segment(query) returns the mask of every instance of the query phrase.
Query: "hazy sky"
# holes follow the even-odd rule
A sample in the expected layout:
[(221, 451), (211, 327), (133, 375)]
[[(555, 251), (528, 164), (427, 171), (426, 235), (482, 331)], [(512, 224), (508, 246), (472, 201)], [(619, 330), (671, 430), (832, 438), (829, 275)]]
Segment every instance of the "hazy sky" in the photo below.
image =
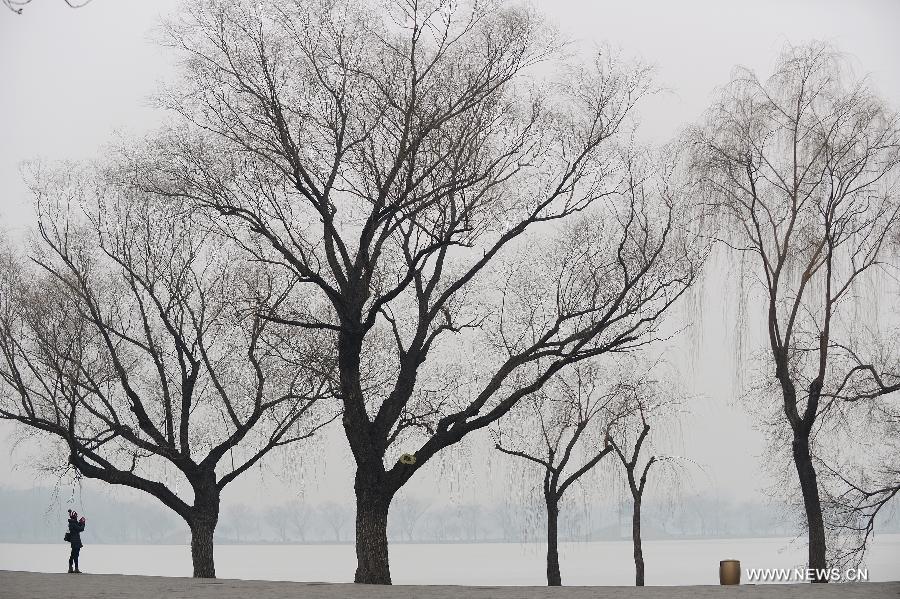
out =
[[(149, 33), (159, 18), (178, 5), (172, 0), (95, 0), (83, 9), (70, 10), (62, 0), (34, 0), (20, 17), (0, 8), (0, 219), (15, 240), (30, 226), (29, 199), (19, 173), (19, 162), (30, 158), (81, 159), (95, 155), (116, 130), (137, 134), (156, 125), (162, 117), (145, 100), (171, 72), (170, 55), (151, 41)], [(671, 91), (652, 99), (641, 114), (646, 138), (662, 141), (702, 114), (717, 87), (727, 82), (731, 69), (739, 63), (767, 75), (784, 43), (800, 44), (813, 39), (826, 39), (854, 57), (859, 73), (870, 73), (877, 88), (895, 107), (900, 106), (900, 44), (895, 29), (900, 20), (900, 2), (893, 0), (776, 0), (744, 2), (721, 0), (533, 0), (569, 37), (589, 42), (608, 43), (657, 67), (657, 83)], [(733, 498), (754, 497), (767, 483), (761, 436), (752, 430), (744, 409), (733, 402), (733, 354), (726, 332), (731, 330), (721, 294), (705, 290), (704, 323), (695, 332), (693, 344), (686, 337), (673, 348), (674, 353), (694, 352), (693, 374), (684, 366), (689, 391), (703, 395), (691, 404), (693, 417), (683, 424), (684, 453), (706, 469), (692, 478), (698, 490)], [(352, 493), (352, 471), (341, 434), (337, 429), (307, 466), (319, 472), (307, 493), (316, 497), (349, 497)], [(504, 491), (506, 469), (500, 455), (465, 457), (480, 447), (459, 450), (470, 465), (448, 477), (444, 491), (478, 495), (488, 502)], [(283, 498), (285, 488), (249, 472), (243, 482), (226, 492), (226, 501), (264, 501), (267, 494)], [(12, 465), (23, 460), (24, 452), (9, 453), (8, 425), (0, 425), (0, 480), (19, 485), (33, 484), (33, 472)], [(409, 493), (430, 494), (441, 475), (437, 464), (411, 482)]]

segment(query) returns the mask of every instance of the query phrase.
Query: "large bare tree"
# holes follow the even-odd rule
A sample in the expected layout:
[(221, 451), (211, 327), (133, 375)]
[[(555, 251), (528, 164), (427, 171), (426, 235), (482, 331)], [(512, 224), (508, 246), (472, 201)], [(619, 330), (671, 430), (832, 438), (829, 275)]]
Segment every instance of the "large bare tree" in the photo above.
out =
[(748, 259), (761, 290), (770, 364), (782, 419), (775, 419), (785, 427), (805, 509), (809, 540), (809, 567), (823, 571), (827, 564), (825, 527), (814, 459), (816, 446), (826, 442), (824, 419), (840, 404), (859, 403), (897, 390), (879, 379), (877, 371), (857, 362), (852, 344), (853, 306), (859, 301), (865, 281), (877, 275), (885, 256), (885, 243), (899, 225), (900, 194), (897, 185), (900, 138), (898, 118), (868, 86), (867, 82), (853, 77), (846, 60), (822, 44), (786, 48), (771, 78), (762, 81), (748, 69), (738, 69), (709, 114), (707, 124), (695, 133), (697, 175), (707, 186), (710, 200), (720, 209), (728, 234), (721, 239)]
[[(650, 90), (646, 71), (603, 52), (587, 65), (557, 73), (560, 43), (532, 10), (496, 2), (459, 3), (448, 0), (331, 1), (281, 0), (264, 4), (213, 2), (192, 5), (182, 20), (170, 27), (171, 39), (183, 52), (186, 78), (165, 96), (182, 123), (140, 150), (123, 149), (123, 159), (139, 190), (189, 203), (218, 216), (219, 226), (255, 258), (290, 279), (311, 301), (274, 311), (272, 319), (307, 333), (330, 333), (336, 355), (344, 430), (355, 461), (357, 582), (390, 584), (386, 528), (389, 506), (397, 491), (438, 452), (495, 421), (568, 364), (633, 344), (655, 332), (658, 318), (695, 278), (699, 261), (682, 196), (633, 194), (619, 138), (627, 136), (633, 106)], [(569, 260), (542, 264), (536, 233), (564, 236)], [(541, 305), (516, 304), (513, 292), (531, 272)], [(502, 335), (525, 317), (533, 319), (534, 337)], [(461, 364), (473, 352), (479, 356), (471, 370)]]
[(39, 215), (37, 246), (29, 260), (6, 253), (0, 278), (0, 417), (20, 423), (39, 435), (57, 437), (65, 447), (70, 465), (81, 475), (147, 492), (183, 518), (190, 528), (194, 577), (214, 577), (213, 540), (223, 489), (272, 450), (308, 437), (327, 420), (327, 404), (319, 403), (329, 392), (333, 360), (308, 337), (298, 338), (291, 329), (266, 320), (263, 306), (275, 305), (287, 290), (279, 281), (241, 257), (231, 245), (201, 228), (191, 214), (134, 194), (116, 184), (113, 174), (82, 175), (67, 167), (39, 175), (34, 187)]

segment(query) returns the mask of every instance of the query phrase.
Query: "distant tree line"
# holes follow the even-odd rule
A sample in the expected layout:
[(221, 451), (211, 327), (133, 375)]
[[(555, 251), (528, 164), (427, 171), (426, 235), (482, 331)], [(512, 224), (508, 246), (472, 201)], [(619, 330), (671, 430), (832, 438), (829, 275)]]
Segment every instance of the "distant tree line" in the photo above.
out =
[[(543, 525), (544, 506), (537, 502), (437, 504), (417, 497), (399, 498), (388, 525), (389, 540), (402, 543), (545, 542), (547, 533)], [(655, 503), (644, 512), (644, 539), (675, 539), (779, 537), (794, 536), (796, 525), (788, 505), (724, 500), (692, 494), (676, 502)], [(351, 543), (354, 517), (352, 504), (329, 501), (312, 503), (295, 500), (263, 507), (239, 503), (225, 506), (215, 540), (220, 543), (283, 543), (288, 544)], [(88, 503), (74, 505), (89, 514), (96, 514), (88, 534), (92, 543), (119, 544), (185, 544), (191, 533), (180, 519), (151, 502), (117, 500), (102, 494), (91, 494)], [(60, 515), (72, 500), (69, 490), (57, 492), (47, 486), (21, 490), (0, 486), (0, 511), (17, 515), (0, 528), (0, 543), (59, 543), (64, 526)], [(560, 514), (559, 539), (565, 542), (628, 540), (631, 534), (631, 502), (585, 503), (574, 501)], [(884, 532), (900, 532), (900, 518), (894, 511), (882, 514), (878, 529)]]
[(9, 516), (0, 531), (0, 543), (61, 543), (66, 527), (66, 508), (75, 509), (85, 514), (90, 520), (90, 526), (84, 534), (90, 543), (131, 544), (177, 543), (182, 545), (189, 536), (189, 530), (168, 510), (154, 503), (118, 500), (101, 494), (91, 495), (89, 502), (81, 503), (78, 499), (78, 493), (72, 493), (71, 489), (60, 489), (40, 486), (29, 489), (17, 489), (0, 486), (0, 510)]

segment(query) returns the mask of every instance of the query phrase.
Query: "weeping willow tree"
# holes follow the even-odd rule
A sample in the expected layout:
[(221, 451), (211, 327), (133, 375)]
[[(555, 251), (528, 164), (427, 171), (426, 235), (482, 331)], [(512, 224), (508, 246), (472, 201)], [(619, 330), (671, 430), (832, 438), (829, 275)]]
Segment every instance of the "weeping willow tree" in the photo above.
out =
[[(391, 583), (386, 530), (391, 501), (406, 482), (440, 452), (497, 420), (565, 366), (652, 337), (661, 316), (695, 279), (701, 258), (689, 225), (688, 197), (630, 195), (619, 140), (627, 137), (632, 111), (649, 89), (647, 71), (604, 52), (587, 64), (563, 68), (558, 38), (531, 9), (497, 2), (375, 0), (371, 2), (280, 0), (272, 2), (207, 2), (189, 5), (182, 20), (170, 27), (172, 43), (183, 52), (185, 77), (164, 97), (180, 124), (146, 144), (122, 150), (135, 187), (155, 196), (185, 202), (214, 217), (221, 232), (235, 240), (257, 261), (284, 275), (310, 301), (285, 305), (271, 319), (300, 333), (327, 334), (337, 361), (343, 428), (355, 461), (357, 583)], [(540, 238), (559, 235), (569, 251), (567, 261), (541, 262)], [(529, 290), (539, 303), (518, 303), (501, 289), (522, 287), (528, 274), (540, 270)], [(447, 364), (471, 351), (479, 353), (478, 372), (459, 375)], [(505, 334), (524, 317), (530, 318), (534, 335)]]
[(871, 279), (884, 270), (889, 239), (899, 225), (900, 121), (864, 81), (852, 77), (845, 59), (823, 44), (786, 48), (772, 76), (764, 81), (747, 69), (738, 69), (709, 112), (705, 125), (694, 131), (694, 171), (704, 185), (709, 202), (719, 211), (716, 234), (727, 247), (745, 256), (757, 288), (768, 340), (768, 362), (774, 388), (780, 398), (774, 427), (785, 432), (802, 497), (808, 535), (808, 567), (823, 571), (828, 563), (825, 522), (814, 456), (828, 447), (834, 422), (846, 408), (864, 405), (900, 390), (896, 379), (884, 377), (855, 341), (853, 308)]
[(36, 249), (26, 256), (6, 252), (0, 264), (0, 416), (45, 439), (56, 439), (66, 451), (69, 465), (82, 476), (136, 489), (154, 497), (181, 517), (190, 528), (194, 577), (215, 577), (213, 542), (223, 489), (274, 451), (306, 439), (340, 412), (321, 400), (329, 397), (333, 361), (314, 337), (301, 338), (266, 318), (269, 308), (285, 300), (285, 284), (241, 257), (235, 247), (201, 226), (190, 212), (156, 202), (119, 185), (114, 172), (86, 174), (65, 166), (51, 172), (38, 172), (34, 184), (38, 216)]

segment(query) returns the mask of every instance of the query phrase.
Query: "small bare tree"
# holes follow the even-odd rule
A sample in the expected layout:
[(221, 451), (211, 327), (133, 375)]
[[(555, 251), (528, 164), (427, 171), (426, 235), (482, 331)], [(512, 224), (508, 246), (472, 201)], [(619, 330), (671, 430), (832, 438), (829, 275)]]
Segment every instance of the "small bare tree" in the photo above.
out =
[(302, 542), (306, 541), (311, 528), (310, 523), (310, 519), (313, 511), (309, 504), (301, 499), (296, 499), (291, 501), (286, 505), (285, 509), (289, 519), (290, 528), (295, 538)]
[(415, 530), (422, 517), (431, 506), (431, 502), (414, 496), (400, 496), (392, 512), (393, 516), (393, 521), (399, 524), (403, 540), (412, 541), (415, 536)]
[(352, 512), (346, 505), (333, 501), (329, 501), (320, 505), (317, 511), (319, 516), (331, 529), (333, 533), (335, 542), (342, 542), (342, 531), (352, 519)]
[(624, 391), (630, 395), (631, 409), (626, 416), (612, 423), (608, 441), (625, 470), (625, 480), (632, 499), (632, 536), (636, 586), (645, 586), (645, 566), (642, 543), (641, 529), (643, 500), (651, 468), (659, 469), (660, 464), (670, 463), (675, 459), (671, 456), (653, 454), (647, 456), (653, 446), (651, 428), (658, 434), (667, 428), (662, 421), (674, 417), (675, 396), (668, 390), (665, 397), (658, 391), (658, 382), (651, 380), (647, 373), (642, 377), (635, 377)]
[(603, 458), (615, 449), (610, 442), (610, 430), (617, 421), (626, 417), (631, 408), (631, 395), (623, 393), (621, 385), (607, 382), (611, 377), (594, 363), (584, 362), (570, 367), (558, 374), (541, 389), (522, 402), (505, 420), (501, 420), (494, 432), (497, 450), (539, 466), (543, 476), (542, 486), (546, 511), (547, 537), (547, 586), (558, 586), (562, 585), (558, 548), (558, 527), (560, 504), (567, 489), (597, 466)]
[(268, 507), (265, 511), (264, 516), (265, 521), (274, 532), (278, 541), (284, 543), (288, 542), (290, 538), (289, 530), (291, 525), (290, 511), (291, 507), (289, 504), (282, 504)]
[[(0, 417), (17, 422), (38, 434), (58, 438), (65, 445), (70, 464), (80, 475), (138, 489), (152, 495), (183, 518), (190, 528), (194, 577), (214, 577), (213, 534), (219, 518), (220, 496), (224, 487), (277, 448), (307, 438), (338, 413), (318, 401), (328, 396), (331, 362), (315, 345), (265, 318), (265, 309), (285, 293), (279, 282), (234, 252), (234, 247), (199, 227), (190, 214), (122, 189), (109, 174), (87, 177), (66, 169), (38, 178), (34, 188), (39, 216), (37, 249), (29, 262), (6, 255), (0, 277)], [(178, 491), (186, 482), (188, 498)]]
[[(710, 112), (706, 126), (695, 133), (697, 176), (706, 184), (710, 200), (719, 208), (729, 234), (721, 236), (726, 244), (754, 261), (756, 278), (761, 284), (770, 363), (782, 418), (775, 420), (785, 426), (804, 504), (809, 544), (809, 567), (823, 572), (827, 565), (825, 528), (814, 458), (815, 448), (828, 442), (822, 421), (837, 404), (861, 403), (896, 389), (880, 382), (875, 371), (855, 362), (855, 349), (849, 345), (853, 328), (852, 305), (859, 299), (861, 283), (876, 274), (883, 261), (886, 242), (899, 225), (900, 198), (897, 186), (900, 157), (900, 121), (866, 85), (849, 74), (846, 61), (824, 45), (787, 48), (771, 78), (764, 82), (747, 69), (739, 69)], [(861, 384), (867, 391), (861, 394), (852, 390)]]

